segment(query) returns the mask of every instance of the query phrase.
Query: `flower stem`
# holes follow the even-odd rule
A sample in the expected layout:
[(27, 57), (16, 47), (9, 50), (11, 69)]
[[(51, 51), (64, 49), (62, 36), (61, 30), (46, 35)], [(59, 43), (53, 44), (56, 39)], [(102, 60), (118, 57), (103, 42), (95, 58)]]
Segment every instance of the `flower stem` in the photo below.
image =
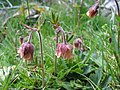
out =
[[(55, 55), (54, 68), (54, 74), (56, 77), (56, 72), (57, 68), (56, 70), (57, 64), (57, 56)], [(56, 47), (58, 43), (58, 36), (59, 32), (56, 32)]]
[(66, 44), (66, 41), (65, 34), (64, 30), (60, 30), (62, 31), (63, 41), (63, 43)]
[(63, 43), (66, 44), (65, 32), (64, 31), (62, 27), (59, 28), (62, 33)]
[(41, 60), (42, 66), (41, 64), (42, 70), (42, 87), (43, 89), (45, 85), (44, 78), (45, 77), (44, 74), (45, 74), (44, 71), (44, 65), (43, 52), (42, 41), (42, 37), (40, 32), (38, 31), (37, 30), (39, 39), (40, 45), (40, 50), (41, 56)]
[(30, 44), (30, 39), (31, 41), (33, 31), (31, 31), (30, 35), (29, 33), (28, 41)]

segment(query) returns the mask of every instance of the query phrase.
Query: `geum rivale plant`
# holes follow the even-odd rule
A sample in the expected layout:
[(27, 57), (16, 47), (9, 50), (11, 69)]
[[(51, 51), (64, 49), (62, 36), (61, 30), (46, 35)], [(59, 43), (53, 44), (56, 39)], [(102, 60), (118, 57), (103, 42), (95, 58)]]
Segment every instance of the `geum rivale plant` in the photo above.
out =
[[(31, 32), (28, 38), (28, 41), (23, 43), (18, 50), (19, 55), (20, 53), (21, 58), (23, 58), (28, 61), (32, 60), (33, 59), (34, 47), (30, 42), (32, 35), (33, 32), (37, 32), (38, 34), (39, 41), (40, 45), (40, 51), (41, 57), (41, 61), (42, 65), (41, 63), (42, 73), (42, 87), (43, 89), (45, 85), (44, 78), (44, 64), (43, 55), (42, 42), (42, 37), (39, 29), (35, 28), (33, 28), (25, 24), (21, 24), (26, 27), (26, 28), (31, 30)], [(24, 42), (22, 40), (21, 38), (21, 42)]]

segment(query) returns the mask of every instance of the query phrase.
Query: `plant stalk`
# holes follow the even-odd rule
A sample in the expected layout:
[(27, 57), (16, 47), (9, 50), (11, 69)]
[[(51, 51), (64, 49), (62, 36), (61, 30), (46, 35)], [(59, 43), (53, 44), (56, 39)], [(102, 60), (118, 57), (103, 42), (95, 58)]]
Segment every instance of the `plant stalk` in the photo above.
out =
[(31, 31), (30, 35), (29, 33), (28, 41), (30, 44), (30, 39), (31, 41), (33, 31)]
[(67, 44), (65, 36), (65, 33), (62, 27), (60, 27), (60, 31), (62, 32), (63, 43), (66, 44)]
[(41, 62), (42, 66), (41, 64), (42, 70), (42, 88), (44, 88), (45, 84), (44, 77), (45, 77), (44, 73), (45, 75), (44, 70), (44, 58), (43, 60), (44, 56), (43, 58), (43, 52), (42, 41), (42, 37), (40, 31), (37, 31), (38, 33), (39, 40), (40, 44), (40, 48), (41, 58)]
[[(66, 44), (65, 32), (64, 31), (62, 27), (60, 26), (58, 26), (56, 30), (56, 33), (60, 34), (58, 33), (62, 32), (62, 39), (64, 44)], [(57, 42), (58, 42), (58, 41), (57, 40)]]
[[(57, 64), (57, 56), (55, 55), (54, 68), (54, 74), (56, 77), (56, 72), (57, 68), (56, 70)], [(56, 32), (56, 46), (57, 48), (58, 40), (58, 36), (59, 32)]]

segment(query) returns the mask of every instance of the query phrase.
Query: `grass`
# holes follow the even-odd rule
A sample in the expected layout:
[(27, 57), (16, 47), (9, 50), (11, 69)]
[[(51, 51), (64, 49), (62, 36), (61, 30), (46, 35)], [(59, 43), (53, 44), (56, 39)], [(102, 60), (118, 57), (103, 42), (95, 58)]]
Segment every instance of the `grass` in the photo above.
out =
[[(71, 3), (67, 3), (70, 7), (69, 8), (62, 4), (54, 3), (50, 6), (51, 9), (45, 13), (43, 18), (47, 20), (46, 21), (45, 24), (41, 27), (41, 31), (43, 43), (43, 48), (45, 68), (44, 81), (45, 79), (45, 85), (44, 89), (47, 90), (81, 90), (79, 89), (88, 90), (112, 90), (112, 89), (116, 90), (120, 89), (120, 82), (119, 75), (120, 77), (119, 65), (118, 67), (120, 58), (118, 49), (117, 44), (117, 37), (118, 31), (117, 33), (118, 28), (114, 30), (110, 30), (113, 26), (113, 23), (112, 26), (109, 20), (111, 20), (110, 19), (106, 17), (100, 16), (99, 15), (93, 18), (89, 18), (85, 15), (88, 9), (84, 6), (82, 7), (81, 12), (80, 24), (76, 33), (76, 27), (78, 18), (77, 17), (77, 9), (74, 7), (72, 7)], [(5, 28), (1, 26), (0, 39), (0, 63), (1, 67), (0, 68), (0, 74), (6, 78), (4, 80), (0, 79), (0, 88), (3, 90), (14, 89), (18, 90), (25, 89), (42, 89), (42, 72), (41, 57), (39, 49), (39, 41), (37, 33), (33, 33), (32, 40), (31, 42), (33, 43), (35, 48), (34, 57), (32, 61), (31, 62), (27, 62), (23, 59), (18, 56), (17, 51), (17, 47), (18, 49), (20, 45), (19, 36), (26, 37), (29, 35), (29, 31), (24, 26), (20, 24), (21, 22), (27, 24), (28, 24), (32, 27), (39, 22), (39, 20), (34, 22), (32, 22), (32, 20), (27, 21), (24, 15), (19, 15), (18, 17), (12, 18), (7, 21)], [(51, 18), (51, 11), (52, 11), (58, 14), (60, 23), (69, 39), (72, 34), (74, 36), (72, 37), (68, 43), (72, 44), (73, 45), (74, 40), (79, 37), (81, 36), (83, 39), (84, 45), (87, 50), (83, 52), (76, 49), (74, 49), (74, 58), (67, 60), (60, 58), (57, 59), (57, 65), (56, 76), (54, 76), (54, 65), (55, 45), (56, 45), (54, 40), (53, 39), (55, 36), (55, 30), (54, 30), (52, 25), (49, 21)], [(3, 35), (4, 31), (6, 34), (5, 38)], [(110, 38), (112, 38), (112, 42), (109, 42)], [(90, 1), (85, 0), (86, 4)], [(88, 5), (90, 6), (93, 4), (92, 2)], [(117, 26), (117, 21), (114, 26), (118, 27)], [(32, 6), (31, 5), (30, 10), (34, 7)], [(117, 53), (118, 57), (115, 57)], [(45, 3), (42, 5), (46, 5)], [(1, 23), (0, 25), (2, 25), (2, 21)], [(71, 34), (67, 34), (70, 32)]]

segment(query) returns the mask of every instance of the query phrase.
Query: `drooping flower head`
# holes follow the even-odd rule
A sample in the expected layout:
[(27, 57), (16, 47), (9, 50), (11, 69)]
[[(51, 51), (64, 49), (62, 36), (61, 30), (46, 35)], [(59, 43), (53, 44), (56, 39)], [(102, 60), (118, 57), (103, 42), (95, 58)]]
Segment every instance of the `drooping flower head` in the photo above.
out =
[(30, 43), (30, 42), (26, 42), (22, 44), (18, 50), (19, 55), (20, 53), (21, 58), (24, 58), (25, 60), (29, 60), (33, 59), (34, 48), (33, 44)]
[(96, 2), (88, 11), (86, 14), (88, 16), (91, 18), (92, 18), (97, 15), (97, 11), (98, 13), (97, 9), (99, 8), (99, 2)]
[(82, 38), (77, 38), (74, 42), (74, 44), (75, 48), (80, 49), (83, 43)]
[(58, 43), (57, 46), (56, 50), (56, 54), (55, 54), (59, 59), (59, 57), (63, 57), (65, 59), (69, 59), (73, 57), (72, 50), (73, 50), (73, 46), (69, 44)]
[(75, 39), (74, 43), (74, 47), (79, 50), (82, 51), (86, 51), (86, 49), (84, 45), (82, 37)]

